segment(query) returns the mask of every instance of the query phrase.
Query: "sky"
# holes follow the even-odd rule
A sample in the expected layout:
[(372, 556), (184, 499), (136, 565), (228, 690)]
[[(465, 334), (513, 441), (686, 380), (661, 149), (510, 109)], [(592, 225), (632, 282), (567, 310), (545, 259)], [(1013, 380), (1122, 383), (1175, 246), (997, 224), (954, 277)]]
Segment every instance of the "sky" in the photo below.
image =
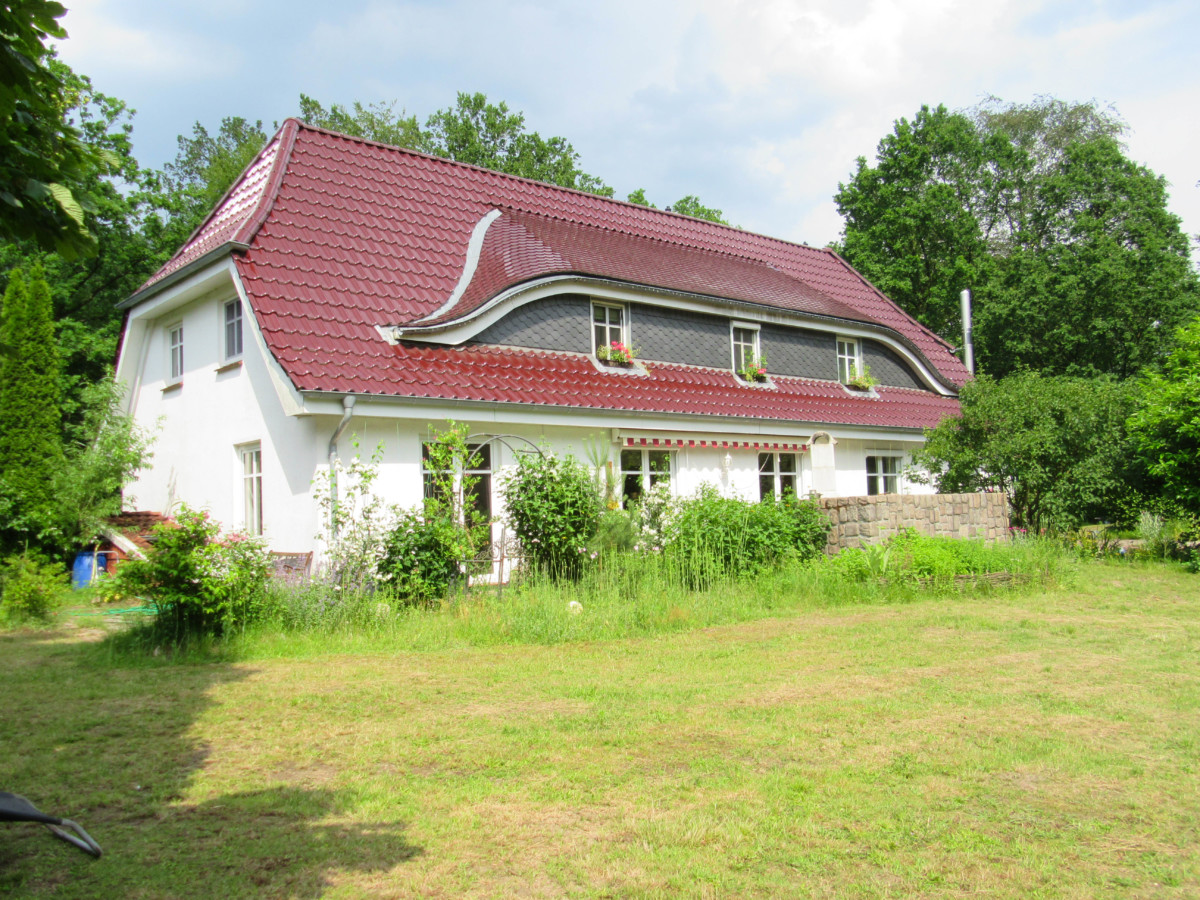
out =
[(227, 115), (262, 121), (268, 130), (297, 111), (301, 92), (329, 104), (390, 102), (420, 119), (454, 104), (457, 91), (480, 92), (525, 114), (527, 126), (545, 137), (561, 134), (575, 146), (583, 170), (606, 181), (621, 198), (639, 187), (659, 207), (692, 193), (746, 229), (818, 247), (837, 239), (842, 227), (832, 196), (900, 117), (911, 119), (924, 104), (968, 109), (990, 95), (1022, 104), (1042, 95), (1111, 106), (1128, 124), (1127, 153), (1169, 181), (1170, 206), (1192, 236), (1200, 233), (1200, 67), (1194, 63), (1200, 36), (1200, 5), (1193, 0), (832, 0), (606, 0), (586, 3), (569, 0), (284, 0), (80, 0), (68, 3), (60, 55), (73, 69), (134, 108), (134, 149), (141, 164), (158, 168), (175, 157), (178, 137), (199, 122), (213, 132)]

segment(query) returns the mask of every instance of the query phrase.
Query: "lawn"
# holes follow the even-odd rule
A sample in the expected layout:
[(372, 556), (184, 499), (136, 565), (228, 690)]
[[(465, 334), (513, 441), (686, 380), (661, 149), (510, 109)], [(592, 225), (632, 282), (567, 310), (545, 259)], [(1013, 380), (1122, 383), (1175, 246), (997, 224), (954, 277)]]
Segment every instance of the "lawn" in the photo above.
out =
[(369, 643), (331, 639), (331, 648), (281, 656), (279, 642), (245, 642), (239, 659), (201, 663), (112, 661), (87, 618), (51, 631), (0, 634), (5, 680), (0, 700), (0, 785), (85, 825), (106, 852), (95, 862), (31, 825), (0, 825), (0, 892), (32, 897), (697, 896), (730, 897), (1195, 897), (1200, 888), (1200, 578), (1161, 566), (1093, 564), (1068, 587), (1035, 592), (933, 597), (906, 604), (796, 607), (769, 618), (627, 639), (412, 651), (363, 652)]

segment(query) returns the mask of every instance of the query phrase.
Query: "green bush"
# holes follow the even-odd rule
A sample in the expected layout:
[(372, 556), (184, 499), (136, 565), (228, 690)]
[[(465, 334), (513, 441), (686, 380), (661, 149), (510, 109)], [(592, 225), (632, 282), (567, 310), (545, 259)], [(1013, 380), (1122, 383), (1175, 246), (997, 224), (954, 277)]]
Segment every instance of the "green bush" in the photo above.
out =
[(50, 619), (60, 598), (69, 586), (68, 575), (62, 565), (45, 561), (30, 555), (22, 554), (8, 557), (0, 566), (0, 621), (20, 622), (31, 620), (45, 621)]
[(708, 581), (708, 575), (748, 575), (791, 561), (806, 561), (819, 556), (825, 544), (829, 525), (825, 516), (813, 503), (789, 497), (781, 501), (767, 500), (758, 503), (721, 496), (715, 488), (706, 485), (693, 497), (680, 502), (666, 529), (666, 552), (690, 563), (699, 582)]
[(158, 524), (153, 532), (152, 545), (145, 560), (128, 560), (118, 569), (119, 593), (141, 597), (155, 606), (157, 613), (156, 625), (165, 635), (178, 639), (197, 634), (219, 634), (266, 616), (266, 584), (270, 569), (269, 554), (261, 541), (238, 532), (222, 536), (219, 525), (204, 512), (182, 507), (173, 523)]
[(431, 501), (426, 503), (424, 513), (414, 509), (400, 512), (395, 526), (384, 539), (384, 553), (378, 566), (379, 580), (389, 586), (398, 597), (417, 602), (426, 602), (444, 597), (448, 592), (451, 584), (459, 575), (464, 561), (475, 554), (473, 536), (453, 520), (449, 510), (441, 504)]
[(502, 490), (509, 520), (532, 567), (556, 577), (577, 578), (582, 570), (584, 551), (597, 531), (601, 502), (588, 471), (571, 456), (559, 457), (548, 451), (518, 455), (516, 468), (502, 478)]

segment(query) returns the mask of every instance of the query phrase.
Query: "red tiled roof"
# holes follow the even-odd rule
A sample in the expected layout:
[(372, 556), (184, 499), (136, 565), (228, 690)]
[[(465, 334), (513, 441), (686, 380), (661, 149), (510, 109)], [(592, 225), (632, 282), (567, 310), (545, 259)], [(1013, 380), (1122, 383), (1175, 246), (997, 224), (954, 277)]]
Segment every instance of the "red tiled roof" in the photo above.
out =
[(831, 252), (332, 133), (290, 120), (191, 240), (146, 287), (226, 243), (249, 248), (233, 257), (267, 345), (299, 390), (687, 413), (710, 413), (815, 422), (925, 426), (957, 410), (957, 401), (915, 391), (880, 389), (878, 399), (848, 397), (838, 384), (779, 377), (776, 390), (741, 385), (730, 372), (660, 365), (647, 377), (599, 372), (580, 354), (386, 343), (374, 326), (413, 325), (443, 309), (463, 274), (472, 230), (493, 209), (504, 213), (489, 227), (480, 261), (466, 292), (440, 319), (475, 310), (505, 287), (552, 272), (587, 274), (883, 326), (894, 331), (926, 358), (948, 383), (961, 384), (968, 375), (947, 344), (910, 318)]
[(867, 315), (826, 295), (770, 264), (707, 250), (509, 210), (488, 226), (475, 274), (456, 305), (421, 325), (456, 319), (473, 311), (504, 289), (546, 275), (565, 273), (602, 277), (685, 292), (761, 304), (804, 313), (858, 321), (871, 321)]

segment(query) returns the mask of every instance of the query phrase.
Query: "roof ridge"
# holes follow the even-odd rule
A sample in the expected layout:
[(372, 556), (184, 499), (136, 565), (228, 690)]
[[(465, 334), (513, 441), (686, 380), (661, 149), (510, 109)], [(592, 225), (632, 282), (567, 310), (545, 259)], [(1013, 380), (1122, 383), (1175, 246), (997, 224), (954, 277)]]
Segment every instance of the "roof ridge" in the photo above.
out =
[[(256, 203), (253, 212), (239, 228), (230, 241), (248, 245), (261, 229), (270, 213), (278, 196), (279, 190), (287, 170), (296, 141), (297, 131), (293, 120), (285, 120), (277, 135), (279, 146), (271, 163), (271, 170), (262, 193)], [(247, 167), (234, 184), (239, 184), (246, 176), (251, 167)], [(262, 150), (255, 158), (256, 163), (260, 157)]]
[(702, 227), (710, 227), (766, 240), (773, 243), (822, 253), (828, 250), (797, 241), (791, 241), (727, 224), (616, 198), (513, 174), (398, 145), (394, 145), (314, 125), (295, 117), (289, 117), (285, 122), (293, 121), (306, 130), (387, 150), (403, 153), (453, 167), (459, 167), (551, 190), (602, 201), (642, 212), (675, 218), (684, 222), (701, 223)]

